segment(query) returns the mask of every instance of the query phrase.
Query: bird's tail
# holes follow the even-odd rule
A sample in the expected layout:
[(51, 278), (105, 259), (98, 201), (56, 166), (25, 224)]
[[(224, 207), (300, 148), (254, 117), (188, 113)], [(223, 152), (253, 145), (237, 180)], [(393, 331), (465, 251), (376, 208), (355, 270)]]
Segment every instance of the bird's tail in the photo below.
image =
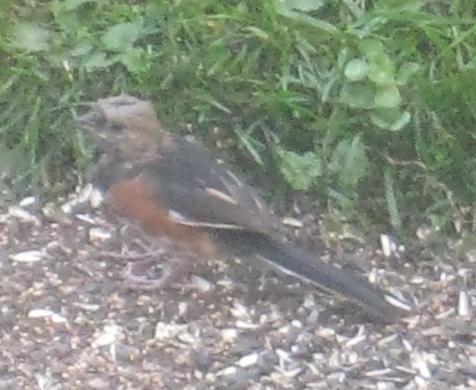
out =
[(390, 304), (381, 291), (351, 271), (342, 269), (326, 263), (310, 253), (296, 248), (288, 244), (280, 243), (265, 235), (260, 235), (255, 232), (248, 232), (226, 231), (222, 230), (216, 232), (221, 242), (229, 248), (236, 250), (247, 256), (253, 255), (284, 272), (312, 284), (321, 289), (340, 296), (355, 303), (374, 319), (386, 323), (395, 323), (399, 321), (402, 315), (402, 310)]

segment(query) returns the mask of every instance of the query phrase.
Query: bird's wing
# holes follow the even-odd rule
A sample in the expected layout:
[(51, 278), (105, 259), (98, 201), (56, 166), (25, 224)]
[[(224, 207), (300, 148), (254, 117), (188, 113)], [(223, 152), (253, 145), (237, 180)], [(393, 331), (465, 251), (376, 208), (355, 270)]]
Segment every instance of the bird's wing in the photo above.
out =
[(183, 139), (176, 139), (166, 143), (160, 151), (160, 158), (137, 168), (138, 174), (145, 183), (150, 183), (150, 190), (169, 211), (170, 218), (181, 224), (214, 228), (247, 230), (265, 233), (270, 233), (277, 228), (277, 220), (270, 211), (255, 190), (242, 179), (228, 169), (225, 164), (214, 158), (207, 148), (197, 143)]

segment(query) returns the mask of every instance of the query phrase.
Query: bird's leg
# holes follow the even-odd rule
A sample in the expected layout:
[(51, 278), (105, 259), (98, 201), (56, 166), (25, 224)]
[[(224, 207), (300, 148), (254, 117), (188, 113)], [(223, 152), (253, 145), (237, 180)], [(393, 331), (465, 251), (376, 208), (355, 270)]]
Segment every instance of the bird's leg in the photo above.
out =
[[(138, 256), (130, 259), (134, 261), (131, 262), (123, 274), (127, 287), (134, 289), (147, 291), (163, 289), (168, 286), (189, 270), (192, 263), (193, 254), (183, 250), (179, 250), (172, 244), (170, 240), (164, 238), (159, 241), (160, 248), (158, 250), (146, 253), (141, 257)], [(161, 264), (160, 275), (157, 277), (153, 267), (157, 264)]]
[(190, 259), (183, 257), (175, 257), (167, 259), (161, 270), (161, 275), (157, 277), (152, 276), (151, 268), (157, 263), (157, 259), (153, 258), (149, 258), (141, 261), (137, 261), (129, 265), (123, 274), (127, 287), (134, 289), (147, 291), (163, 289), (167, 287), (179, 277), (183, 275), (190, 267)]

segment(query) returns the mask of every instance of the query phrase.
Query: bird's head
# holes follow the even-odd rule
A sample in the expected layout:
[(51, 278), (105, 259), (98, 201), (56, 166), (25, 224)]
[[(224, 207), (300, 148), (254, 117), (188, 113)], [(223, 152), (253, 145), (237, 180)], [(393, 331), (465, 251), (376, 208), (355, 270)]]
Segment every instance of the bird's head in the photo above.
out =
[(156, 115), (153, 105), (149, 100), (143, 100), (133, 96), (122, 94), (117, 96), (100, 99), (91, 104), (90, 111), (75, 119), (75, 123), (84, 131), (87, 138), (91, 138), (99, 152), (110, 154), (121, 160), (136, 161), (153, 158), (158, 145), (161, 127)]

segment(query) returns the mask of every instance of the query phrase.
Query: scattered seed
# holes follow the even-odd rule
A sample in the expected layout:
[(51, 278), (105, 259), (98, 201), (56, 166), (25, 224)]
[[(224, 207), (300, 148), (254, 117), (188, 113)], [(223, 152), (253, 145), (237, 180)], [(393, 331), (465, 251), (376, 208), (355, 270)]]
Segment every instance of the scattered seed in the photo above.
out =
[(366, 372), (365, 375), (368, 377), (380, 377), (391, 374), (393, 371), (393, 370), (389, 368), (384, 368), (386, 369), (375, 370)]
[(257, 329), (261, 326), (258, 324), (252, 323), (247, 321), (237, 320), (235, 324), (236, 327), (240, 329), (245, 329), (252, 330)]
[(330, 340), (334, 340), (336, 335), (335, 329), (322, 327), (317, 331), (317, 335), (323, 338)]
[(260, 356), (256, 353), (251, 353), (251, 354), (244, 356), (238, 360), (237, 365), (243, 368), (246, 368), (257, 364), (259, 357)]
[(90, 199), (90, 206), (94, 209), (98, 208), (103, 202), (104, 201), (104, 197), (102, 192), (98, 189), (94, 188), (91, 194)]
[(408, 304), (399, 299), (397, 299), (393, 296), (387, 295), (385, 295), (385, 299), (391, 304), (405, 311), (410, 312), (412, 311), (412, 307)]
[(45, 252), (37, 250), (32, 250), (28, 251), (22, 252), (12, 255), (9, 256), (11, 260), (22, 263), (30, 263), (37, 262), (41, 260), (46, 257), (46, 256)]
[(405, 349), (410, 352), (411, 351), (413, 350), (413, 346), (412, 345), (407, 339), (403, 338), (402, 341), (402, 343)]
[(238, 333), (237, 329), (231, 328), (221, 329), (222, 340), (228, 343), (234, 342), (238, 336), (239, 333)]
[(392, 255), (392, 253), (396, 251), (397, 247), (394, 241), (390, 236), (385, 234), (381, 234), (380, 236), (380, 240), (381, 246), (383, 253), (386, 257), (388, 257)]
[(179, 334), (186, 331), (187, 327), (186, 325), (181, 325), (169, 323), (162, 322), (158, 322), (155, 328), (155, 333), (154, 338), (157, 340), (162, 341), (174, 338)]
[(426, 379), (422, 377), (417, 375), (418, 376), (415, 376), (414, 380), (419, 389), (427, 389), (428, 387), (428, 385)]
[(75, 195), (72, 195), (70, 199), (66, 202), (63, 204), (62, 204), (60, 208), (63, 213), (67, 214), (71, 214), (78, 203), (77, 198)]
[(365, 332), (365, 327), (363, 326), (359, 326), (359, 329), (356, 335), (352, 338), (347, 341), (344, 345), (345, 347), (350, 348), (358, 344), (359, 344), (367, 339), (367, 336)]
[(31, 224), (32, 224), (36, 226), (41, 226), (41, 223), (39, 219), (34, 215), (28, 211), (20, 207), (16, 206), (10, 206), (8, 210), (9, 215), (19, 220), (24, 223)]
[(207, 280), (197, 275), (192, 275), (190, 278), (191, 286), (197, 290), (202, 293), (207, 293), (213, 290), (214, 286), (214, 285)]
[(389, 336), (381, 339), (378, 343), (378, 346), (383, 346), (387, 344), (391, 343), (397, 339), (399, 338), (398, 334), (393, 334)]
[(232, 376), (236, 374), (237, 370), (237, 368), (233, 366), (229, 366), (231, 367), (227, 367), (221, 370), (216, 374), (219, 376)]
[(456, 311), (454, 307), (452, 307), (440, 313), (435, 316), (436, 319), (440, 320), (453, 316)]
[(107, 346), (117, 342), (123, 337), (123, 329), (119, 325), (115, 324), (107, 324), (100, 333), (96, 335), (91, 344), (93, 348), (97, 348)]
[(198, 344), (197, 343), (197, 338), (193, 335), (190, 333), (187, 332), (177, 333), (177, 339), (183, 343), (190, 345)]
[(33, 205), (35, 202), (36, 204), (36, 198), (33, 196), (29, 196), (27, 197), (26, 197), (19, 202), (19, 206), (22, 207), (27, 207)]
[(110, 240), (113, 235), (112, 232), (106, 229), (96, 227), (89, 229), (88, 234), (90, 241), (95, 242), (104, 242)]
[(230, 312), (234, 317), (239, 318), (247, 318), (249, 317), (249, 313), (247, 307), (244, 305), (243, 305), (237, 301), (235, 301), (233, 307), (230, 308)]
[(82, 204), (88, 202), (90, 199), (93, 189), (93, 188), (92, 184), (88, 183), (82, 188), (78, 191), (77, 196), (77, 202), (78, 204)]
[(46, 318), (50, 319), (54, 323), (66, 323), (67, 321), (65, 317), (50, 310), (46, 309), (34, 309), (28, 312), (28, 318), (33, 319), (42, 318)]
[(285, 225), (296, 228), (300, 228), (304, 227), (304, 223), (301, 221), (297, 219), (290, 217), (286, 217), (282, 219), (282, 223)]
[(100, 305), (94, 304), (81, 303), (77, 302), (78, 303), (74, 303), (74, 306), (78, 307), (84, 310), (93, 312), (98, 311), (101, 307)]
[(76, 214), (75, 217), (79, 220), (83, 222), (87, 223), (91, 225), (96, 225), (97, 223), (97, 222), (94, 218), (87, 214)]
[(425, 354), (420, 352), (415, 351), (410, 354), (410, 358), (412, 367), (418, 371), (422, 378), (431, 378), (431, 372), (428, 366), (427, 362), (427, 358)]
[(469, 316), (470, 312), (470, 305), (469, 298), (468, 294), (466, 290), (462, 290), (459, 292), (458, 301), (458, 308), (457, 312), (459, 316), (465, 316), (463, 317)]

